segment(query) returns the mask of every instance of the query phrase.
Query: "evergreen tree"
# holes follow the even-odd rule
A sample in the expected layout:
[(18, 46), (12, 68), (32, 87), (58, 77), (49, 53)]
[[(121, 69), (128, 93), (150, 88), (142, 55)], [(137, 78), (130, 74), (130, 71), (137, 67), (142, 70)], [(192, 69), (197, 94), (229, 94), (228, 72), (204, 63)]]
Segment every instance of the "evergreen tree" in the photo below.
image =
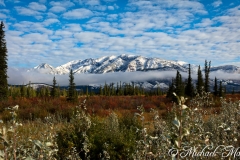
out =
[(51, 97), (55, 98), (56, 96), (57, 98), (57, 90), (56, 86), (57, 82), (56, 83), (55, 75), (53, 79), (53, 84), (51, 90)]
[(197, 76), (197, 81), (196, 85), (197, 93), (200, 94), (201, 94), (204, 84), (203, 82), (203, 78), (200, 66), (199, 64)]
[(6, 100), (8, 97), (8, 84), (7, 77), (8, 79), (7, 72), (8, 67), (7, 62), (7, 49), (5, 37), (5, 33), (3, 29), (5, 28), (4, 24), (5, 23), (1, 22), (0, 27), (0, 101), (2, 100)]
[(117, 81), (117, 84), (116, 95), (119, 95), (119, 85)]
[(182, 82), (182, 77), (179, 71), (177, 71), (175, 82), (175, 93), (179, 96), (183, 96), (184, 94), (184, 86)]
[(172, 81), (169, 85), (169, 89), (168, 89), (166, 97), (172, 99), (173, 101), (174, 97), (173, 92), (175, 92), (174, 78), (173, 80), (172, 78)]
[(190, 96), (188, 97), (193, 97), (194, 95), (194, 87), (192, 83), (191, 72), (191, 66), (189, 63), (188, 77), (187, 84), (185, 88), (185, 95)]
[(210, 89), (209, 79), (209, 75), (210, 71), (211, 61), (209, 62), (208, 63), (206, 59), (205, 62), (205, 81), (204, 86), (205, 92), (209, 92), (210, 91), (209, 87)]
[(217, 78), (215, 76), (214, 89), (214, 95), (217, 96), (218, 96), (218, 91)]
[(75, 91), (76, 89), (75, 88), (74, 77), (72, 69), (71, 70), (69, 76), (69, 81), (68, 96), (68, 100), (71, 101), (75, 101), (77, 97), (76, 96), (76, 92)]

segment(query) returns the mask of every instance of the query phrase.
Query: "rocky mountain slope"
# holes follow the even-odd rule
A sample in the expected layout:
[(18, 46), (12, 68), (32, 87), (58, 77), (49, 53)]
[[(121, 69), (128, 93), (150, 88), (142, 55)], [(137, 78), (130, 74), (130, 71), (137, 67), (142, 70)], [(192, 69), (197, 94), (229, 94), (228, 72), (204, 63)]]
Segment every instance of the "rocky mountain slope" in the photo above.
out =
[[(158, 58), (149, 58), (141, 56), (127, 55), (124, 54), (119, 56), (107, 56), (95, 59), (90, 58), (83, 60), (75, 60), (59, 66), (55, 68), (48, 64), (44, 63), (37, 66), (31, 70), (39, 71), (51, 74), (67, 74), (70, 72), (71, 68), (75, 74), (82, 73), (90, 73), (99, 74), (113, 72), (123, 72), (146, 71), (156, 70), (161, 71), (171, 71), (178, 70), (182, 72), (188, 72), (188, 63), (180, 61), (171, 61)], [(236, 66), (230, 65), (211, 67), (211, 71), (221, 71), (229, 73), (240, 73), (240, 68)], [(192, 71), (196, 73), (198, 68), (199, 67), (191, 63)]]

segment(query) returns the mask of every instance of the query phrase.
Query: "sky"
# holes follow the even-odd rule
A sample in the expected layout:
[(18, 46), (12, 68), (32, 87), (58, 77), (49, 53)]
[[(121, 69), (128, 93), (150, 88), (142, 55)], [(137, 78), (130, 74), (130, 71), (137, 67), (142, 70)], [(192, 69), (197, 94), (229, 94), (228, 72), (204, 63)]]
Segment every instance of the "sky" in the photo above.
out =
[(105, 56), (127, 54), (161, 58), (168, 60), (179, 60), (198, 65), (203, 65), (205, 60), (211, 61), (213, 66), (225, 64), (234, 64), (240, 66), (240, 0), (140, 0), (65, 0), (61, 1), (41, 0), (0, 0), (0, 21), (5, 22), (5, 33), (8, 51), (8, 66), (19, 68), (31, 68), (42, 63), (47, 63), (55, 67), (66, 63), (73, 60), (77, 60), (89, 58), (98, 58)]

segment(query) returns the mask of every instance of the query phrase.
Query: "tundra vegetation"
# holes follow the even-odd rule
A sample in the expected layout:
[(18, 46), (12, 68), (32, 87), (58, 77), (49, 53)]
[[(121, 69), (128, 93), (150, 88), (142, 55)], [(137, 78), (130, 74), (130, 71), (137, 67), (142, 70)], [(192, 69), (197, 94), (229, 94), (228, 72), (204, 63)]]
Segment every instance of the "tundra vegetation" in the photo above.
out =
[[(187, 147), (196, 147), (194, 152), (199, 152), (205, 147), (210, 145), (215, 148), (220, 145), (231, 146), (237, 148), (240, 144), (240, 106), (239, 95), (229, 95), (224, 98), (219, 98), (215, 97), (208, 92), (202, 91), (201, 95), (199, 94), (189, 100), (182, 96), (178, 96), (174, 93), (176, 99), (176, 103), (166, 99), (164, 96), (135, 96), (115, 97), (101, 96), (83, 97), (79, 98), (77, 102), (69, 102), (62, 98), (47, 99), (33, 98), (24, 98), (10, 99), (1, 103), (1, 121), (0, 136), (1, 138), (0, 155), (2, 159), (110, 159), (184, 159), (180, 153)], [(217, 159), (221, 158), (222, 154), (217, 154), (210, 159)], [(210, 157), (199, 156), (194, 159), (206, 159)], [(232, 159), (237, 158), (232, 153), (228, 158)], [(18, 102), (20, 105), (13, 105)], [(212, 148), (208, 148), (209, 153)], [(148, 101), (151, 106), (148, 106)], [(192, 155), (189, 155), (190, 160)]]

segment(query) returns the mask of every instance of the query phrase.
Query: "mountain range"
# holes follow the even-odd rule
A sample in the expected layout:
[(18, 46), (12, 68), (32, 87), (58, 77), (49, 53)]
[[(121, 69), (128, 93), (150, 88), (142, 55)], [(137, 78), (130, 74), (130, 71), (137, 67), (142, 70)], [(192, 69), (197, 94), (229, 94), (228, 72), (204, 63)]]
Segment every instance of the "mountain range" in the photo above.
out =
[[(38, 71), (43, 72), (49, 74), (56, 74), (60, 75), (65, 74), (69, 74), (70, 70), (73, 70), (73, 73), (78, 74), (83, 73), (100, 74), (114, 72), (120, 72), (151, 71), (173, 71), (178, 70), (181, 72), (187, 72), (189, 66), (187, 62), (179, 61), (174, 61), (166, 60), (158, 58), (151, 58), (140, 56), (122, 54), (118, 56), (106, 56), (99, 58), (95, 59), (91, 58), (83, 60), (75, 60), (59, 66), (55, 68), (49, 64), (43, 63), (29, 70), (30, 71), (35, 70), (33, 71)], [(235, 73), (240, 74), (240, 67), (232, 65), (224, 65), (222, 66), (211, 67), (211, 71), (222, 71), (228, 73)], [(198, 65), (191, 64), (191, 68), (193, 73), (197, 73)]]
[[(166, 60), (158, 58), (145, 57), (141, 56), (123, 54), (118, 56), (106, 56), (99, 58), (95, 59), (91, 58), (83, 60), (75, 60), (61, 65), (56, 68), (46, 63), (43, 63), (33, 68), (28, 70), (28, 72), (34, 71), (34, 72), (47, 74), (54, 75), (68, 75), (71, 69), (74, 74), (82, 74), (80, 73), (99, 75), (103, 75), (106, 73), (115, 73), (117, 72), (121, 73), (125, 73), (129, 76), (132, 71), (137, 73), (132, 75), (138, 75), (137, 71), (140, 71), (148, 73), (150, 71), (156, 71), (162, 73), (167, 73), (163, 71), (174, 71), (170, 73), (173, 73), (178, 70), (178, 71), (187, 73), (189, 65), (187, 62), (175, 60)], [(218, 79), (218, 81), (222, 81), (224, 85), (230, 93), (234, 87), (235, 91), (240, 91), (240, 79), (236, 78), (236, 77), (240, 77), (240, 67), (232, 65), (224, 65), (220, 66), (215, 66), (210, 68), (211, 74), (217, 77), (221, 75), (222, 79)], [(155, 78), (147, 80), (140, 80), (142, 79), (131, 81), (135, 83), (135, 85), (149, 90), (155, 89), (159, 87), (166, 90), (171, 82), (173, 78), (165, 77), (166, 78), (157, 79)], [(191, 64), (191, 71), (193, 75), (197, 76), (198, 65)], [(100, 84), (96, 83), (87, 85), (92, 87), (92, 89), (99, 88)], [(214, 76), (210, 81), (211, 89), (214, 84)], [(227, 73), (227, 76), (223, 75), (223, 73)], [(231, 79), (231, 77), (235, 77), (236, 79)], [(197, 79), (194, 80), (194, 84)], [(118, 80), (121, 81), (121, 79)]]

